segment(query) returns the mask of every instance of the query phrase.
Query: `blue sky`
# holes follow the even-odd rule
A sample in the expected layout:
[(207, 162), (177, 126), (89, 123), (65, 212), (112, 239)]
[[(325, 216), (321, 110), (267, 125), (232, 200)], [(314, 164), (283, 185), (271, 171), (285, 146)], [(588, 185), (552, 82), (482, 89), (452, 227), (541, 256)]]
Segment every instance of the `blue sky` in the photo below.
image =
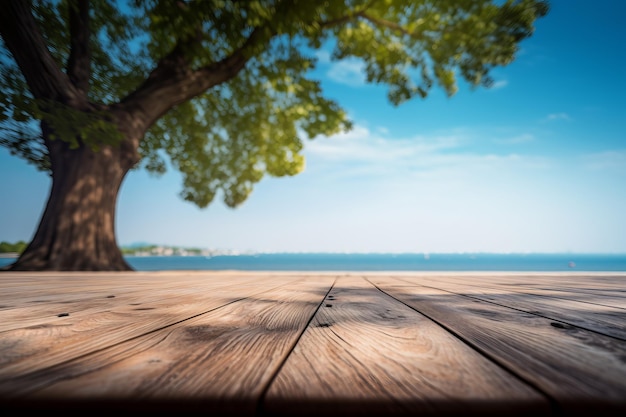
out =
[[(118, 242), (123, 245), (140, 242), (239, 250), (298, 252), (626, 252), (626, 27), (622, 24), (626, 3), (620, 0), (579, 1), (553, 0), (550, 14), (538, 22), (535, 36), (523, 42), (518, 57), (511, 65), (494, 71), (495, 87), (473, 91), (461, 83), (458, 94), (448, 99), (442, 91), (434, 90), (426, 100), (414, 100), (395, 108), (387, 102), (384, 88), (364, 84), (358, 61), (332, 63), (322, 50), (316, 71), (327, 95), (339, 101), (355, 123), (351, 133), (305, 142), (306, 170), (296, 177), (262, 179), (244, 205), (232, 210), (217, 200), (205, 210), (180, 200), (181, 176), (173, 170), (158, 178), (141, 171), (131, 172), (123, 183), (118, 202), (117, 223)], [(0, 148), (0, 240), (27, 240), (32, 237), (45, 203), (50, 183), (48, 177)]]

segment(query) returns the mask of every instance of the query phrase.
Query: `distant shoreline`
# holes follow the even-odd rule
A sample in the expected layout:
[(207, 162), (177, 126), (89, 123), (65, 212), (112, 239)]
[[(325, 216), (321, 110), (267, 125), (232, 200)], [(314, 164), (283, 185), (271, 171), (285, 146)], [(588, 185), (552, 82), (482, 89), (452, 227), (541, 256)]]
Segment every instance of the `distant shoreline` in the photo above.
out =
[[(227, 255), (199, 256), (190, 254), (186, 256), (177, 255), (153, 255), (143, 256), (125, 255), (126, 260), (131, 268), (137, 271), (195, 270), (284, 271), (390, 271), (424, 271), (430, 273), (441, 271), (463, 271), (473, 273), (492, 271), (511, 271), (524, 272), (535, 271), (586, 272), (597, 271), (626, 273), (626, 254), (607, 254), (603, 255), (589, 254), (537, 254), (533, 255), (521, 254), (332, 254), (305, 254), (284, 253), (280, 254)], [(0, 268), (15, 262), (15, 257), (5, 252), (0, 259)]]
[(14, 253), (8, 252), (10, 253), (0, 253), (0, 258), (17, 258), (19, 254), (18, 253)]

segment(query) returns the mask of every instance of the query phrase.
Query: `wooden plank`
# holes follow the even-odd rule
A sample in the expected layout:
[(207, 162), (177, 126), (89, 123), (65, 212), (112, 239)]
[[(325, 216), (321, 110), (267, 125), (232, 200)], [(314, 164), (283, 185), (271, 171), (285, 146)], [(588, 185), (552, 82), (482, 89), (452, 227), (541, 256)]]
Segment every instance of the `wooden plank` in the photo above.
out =
[(405, 281), (428, 287), (450, 292), (516, 309), (600, 333), (626, 341), (626, 310), (617, 308), (545, 296), (531, 292), (526, 293), (519, 290), (512, 291), (502, 286), (497, 287), (493, 285), (471, 284), (464, 282), (451, 282), (442, 280), (422, 278), (418, 279), (406, 277)]
[(209, 271), (194, 271), (172, 272), (151, 273), (137, 272), (131, 274), (121, 272), (101, 273), (85, 272), (81, 273), (69, 272), (64, 275), (51, 275), (45, 274), (41, 276), (21, 275), (25, 273), (5, 273), (1, 274), (2, 282), (2, 293), (0, 293), (0, 304), (5, 308), (21, 308), (33, 303), (37, 304), (67, 302), (83, 299), (87, 296), (98, 298), (102, 296), (128, 294), (150, 288), (151, 291), (174, 291), (183, 289), (200, 288), (228, 285), (230, 280), (234, 279), (238, 281), (244, 278), (250, 280), (267, 278), (266, 275), (255, 276), (248, 274), (216, 274)]
[(422, 315), (382, 293), (361, 278), (340, 278), (273, 382), (267, 392), (263, 411), (272, 415), (305, 413), (322, 415), (405, 414), (425, 415), (455, 412), (484, 414), (505, 412), (515, 414), (550, 412), (547, 400), (539, 393), (486, 358)]
[[(572, 274), (568, 273), (538, 274), (530, 282), (533, 286), (538, 285), (547, 285), (547, 288), (554, 288), (569, 291), (578, 291), (592, 293), (596, 292), (600, 295), (610, 292), (624, 295), (624, 280), (626, 276), (622, 273), (613, 273), (609, 274), (597, 272), (595, 273), (582, 273)], [(524, 285), (525, 282), (514, 276), (509, 276), (504, 282)]]
[[(74, 312), (68, 317), (55, 317), (56, 322), (24, 327), (0, 333), (0, 391), (11, 387), (11, 378), (42, 368), (50, 367), (154, 331), (218, 308), (242, 298), (248, 297), (265, 291), (273, 287), (284, 285), (298, 279), (286, 276), (274, 279), (252, 280), (245, 278), (221, 288), (213, 286), (206, 290), (202, 288), (201, 277), (193, 288), (195, 292), (187, 297), (167, 297), (166, 292), (153, 299), (151, 289), (159, 284), (169, 287), (169, 283), (146, 282), (144, 288), (148, 302), (143, 301), (139, 307), (131, 303), (125, 303), (123, 297), (115, 298), (121, 303), (113, 308), (99, 311)], [(105, 275), (103, 282), (110, 282)]]
[(560, 273), (538, 274), (531, 275), (521, 274), (483, 275), (485, 274), (462, 276), (448, 274), (430, 278), (441, 279), (456, 283), (495, 287), (500, 288), (504, 287), (512, 291), (530, 292), (535, 294), (603, 305), (619, 308), (626, 308), (626, 274), (613, 274), (609, 275), (593, 274), (576, 275)]
[[(4, 394), (19, 394), (9, 406), (38, 410), (73, 407), (83, 410), (96, 406), (103, 410), (126, 409), (136, 407), (142, 411), (165, 411), (172, 412), (195, 411), (254, 413), (260, 394), (279, 365), (283, 362), (334, 281), (333, 277), (320, 277), (319, 279), (294, 281), (232, 303), (217, 310), (82, 357), (25, 375), (16, 375), (12, 384), (3, 384)], [(280, 278), (277, 283), (285, 284)]]
[(78, 314), (82, 315), (106, 313), (133, 306), (132, 310), (142, 311), (148, 309), (154, 310), (161, 307), (179, 303), (191, 304), (195, 300), (202, 301), (207, 293), (219, 288), (248, 285), (263, 278), (243, 277), (233, 277), (229, 280), (211, 280), (204, 276), (180, 274), (178, 276), (160, 275), (119, 276), (115, 274), (82, 276), (62, 282), (46, 280), (26, 283), (21, 289), (23, 295), (2, 293), (0, 303), (7, 304), (12, 303), (12, 307), (0, 311), (0, 332), (31, 326), (58, 325), (58, 314), (73, 315)]
[(594, 273), (580, 274), (561, 272), (535, 272), (531, 273), (523, 272), (493, 272), (485, 273), (481, 272), (447, 273), (432, 272), (425, 274), (407, 274), (407, 276), (423, 276), (473, 281), (477, 281), (502, 285), (508, 285), (523, 288), (539, 288), (544, 285), (550, 288), (554, 288), (570, 290), (591, 291), (613, 291), (623, 289), (623, 283), (626, 276), (624, 273), (618, 273), (606, 274), (598, 272)]
[(618, 292), (614, 290), (607, 291), (602, 294), (592, 293), (581, 291), (558, 290), (547, 288), (537, 288), (539, 289), (524, 291), (533, 294), (579, 302), (593, 304), (626, 310), (626, 298), (618, 296)]
[(587, 303), (616, 308), (626, 309), (626, 276), (581, 276), (572, 281), (572, 277), (560, 274), (544, 276), (540, 275), (526, 276), (522, 275), (518, 276), (455, 276), (451, 275), (439, 276), (432, 276), (427, 278), (437, 281), (453, 282), (461, 285), (465, 285), (505, 289), (512, 292), (518, 292)]
[(382, 290), (442, 324), (487, 355), (532, 383), (558, 401), (565, 413), (575, 413), (587, 408), (602, 412), (626, 411), (626, 342), (551, 321), (547, 319), (432, 288), (427, 288), (390, 278), (372, 277), (371, 281)]

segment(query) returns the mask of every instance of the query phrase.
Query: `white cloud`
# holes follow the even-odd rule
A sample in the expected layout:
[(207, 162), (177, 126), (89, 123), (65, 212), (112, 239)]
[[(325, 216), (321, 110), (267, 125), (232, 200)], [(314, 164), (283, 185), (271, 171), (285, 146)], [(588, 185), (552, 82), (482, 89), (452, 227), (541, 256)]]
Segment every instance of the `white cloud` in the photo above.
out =
[(383, 127), (377, 127), (377, 132), (378, 132), (383, 135), (387, 135), (389, 134), (389, 130), (387, 128)]
[(436, 151), (457, 147), (459, 143), (459, 138), (455, 136), (446, 136), (428, 137), (418, 136), (408, 139), (389, 139), (381, 137), (360, 125), (355, 125), (351, 131), (335, 135), (329, 138), (321, 137), (314, 140), (307, 145), (307, 152), (328, 159), (348, 161), (373, 162), (387, 162), (392, 161), (397, 162), (422, 155), (429, 155)]
[[(515, 153), (499, 154), (492, 151), (469, 150), (468, 146), (474, 140), (474, 135), (453, 130), (446, 134), (419, 135), (408, 138), (393, 138), (383, 137), (361, 125), (356, 124), (351, 132), (336, 135), (330, 138), (320, 137), (306, 143), (306, 155), (310, 162), (309, 166), (322, 164), (331, 165), (334, 175), (356, 177), (381, 177), (397, 176), (427, 178), (457, 177), (461, 178), (469, 173), (480, 174), (496, 173), (500, 171), (521, 168), (525, 169), (529, 168), (536, 169), (548, 166), (546, 158), (519, 155)], [(508, 143), (519, 143), (533, 139), (531, 135), (521, 135), (510, 139)]]
[(507, 86), (508, 85), (508, 81), (506, 80), (500, 80), (496, 81), (492, 84), (491, 89), (495, 90), (503, 88)]
[(364, 67), (363, 63), (355, 59), (348, 59), (331, 64), (329, 71), (328, 69), (327, 76), (333, 81), (354, 87), (358, 87), (364, 85), (366, 81), (364, 71)]
[(626, 172), (626, 150), (611, 150), (613, 151), (608, 151), (590, 154), (586, 155), (583, 157), (586, 168), (593, 170), (616, 170)]
[(323, 50), (321, 50), (315, 53), (319, 62), (325, 64), (329, 67), (326, 75), (332, 80), (336, 82), (354, 87), (358, 87), (363, 86), (366, 82), (363, 62), (355, 58), (347, 58), (340, 61), (334, 62), (331, 59), (330, 53)]
[(560, 112), (558, 113), (552, 113), (548, 115), (544, 118), (544, 121), (548, 121), (565, 120), (572, 120), (570, 116), (566, 113), (564, 112)]

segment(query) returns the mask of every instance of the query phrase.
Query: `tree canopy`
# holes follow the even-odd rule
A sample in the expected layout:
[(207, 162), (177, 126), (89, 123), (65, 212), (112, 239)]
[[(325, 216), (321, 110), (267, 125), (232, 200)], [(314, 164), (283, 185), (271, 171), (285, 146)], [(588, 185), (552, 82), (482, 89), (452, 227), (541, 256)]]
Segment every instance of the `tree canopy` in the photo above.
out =
[(1, 145), (47, 172), (51, 168), (48, 148), (35, 121), (46, 120), (57, 133), (50, 139), (68, 142), (72, 147), (89, 146), (96, 150), (107, 145), (115, 145), (118, 137), (99, 113), (139, 103), (141, 98), (150, 97), (152, 109), (145, 112), (145, 132), (137, 147), (142, 161), (137, 166), (158, 174), (166, 170), (166, 159), (184, 175), (182, 197), (204, 208), (221, 191), (226, 204), (233, 207), (243, 202), (263, 175), (278, 176), (293, 175), (303, 170), (303, 139), (329, 135), (351, 128), (350, 120), (337, 102), (324, 97), (320, 82), (311, 76), (316, 63), (316, 49), (331, 48), (334, 61), (352, 57), (363, 60), (367, 82), (387, 85), (390, 103), (398, 105), (416, 96), (424, 98), (435, 84), (453, 96), (460, 78), (475, 86), (490, 86), (489, 70), (512, 62), (522, 40), (533, 34), (535, 20), (548, 12), (547, 2), (536, 0), (344, 0), (322, 1), (298, 0), (202, 1), (118, 0), (37, 0), (32, 3), (32, 14), (53, 62), (45, 64), (68, 76), (75, 88), (85, 90), (90, 111), (78, 110), (67, 93), (50, 84), (34, 87), (35, 76), (25, 71), (6, 28), (0, 53), (0, 103)]

